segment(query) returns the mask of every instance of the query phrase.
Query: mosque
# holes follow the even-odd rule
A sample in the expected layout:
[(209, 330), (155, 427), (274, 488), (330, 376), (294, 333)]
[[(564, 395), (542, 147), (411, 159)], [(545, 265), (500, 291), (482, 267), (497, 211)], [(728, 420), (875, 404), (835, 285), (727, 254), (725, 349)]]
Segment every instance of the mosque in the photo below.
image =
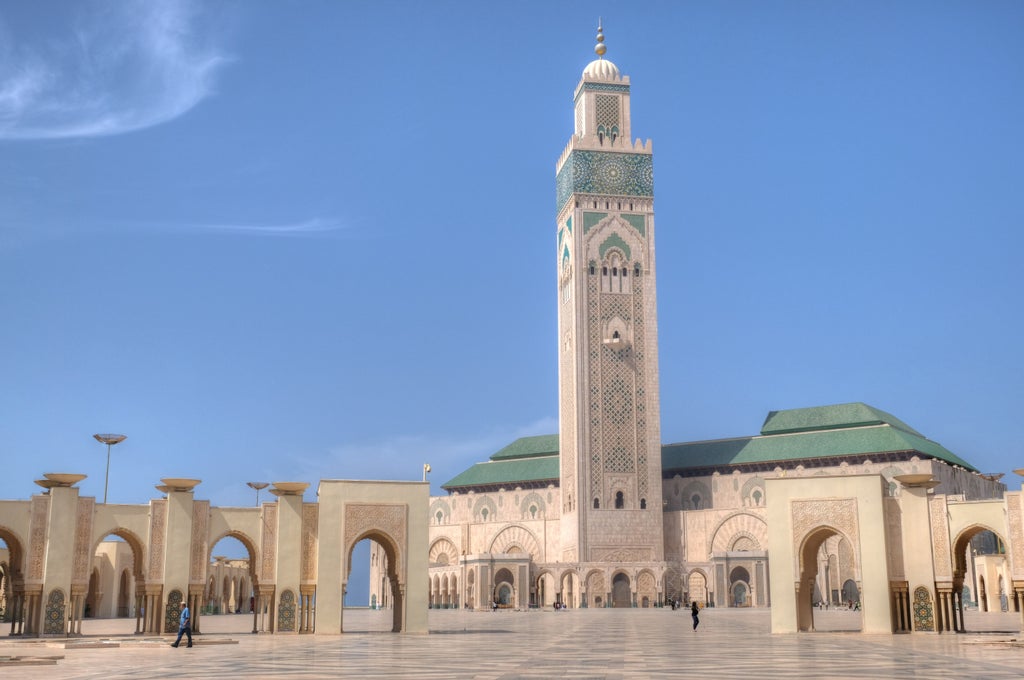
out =
[[(663, 445), (660, 438), (653, 168), (651, 141), (632, 140), (629, 78), (606, 58), (603, 34), (598, 30), (597, 59), (587, 65), (573, 94), (575, 130), (556, 164), (556, 249), (560, 434), (519, 439), (441, 485), (448, 495), (430, 498), (430, 602), (433, 607), (651, 607), (674, 601), (698, 601), (708, 606), (763, 607), (789, 611), (792, 622), (779, 628), (810, 627), (809, 608), (820, 603), (857, 607), (869, 595), (886, 601), (885, 613), (864, 626), (892, 630), (956, 629), (965, 602), (991, 609), (1020, 606), (1024, 554), (1015, 555), (1012, 579), (1004, 538), (1011, 530), (1018, 545), (1021, 529), (976, 523), (951, 532), (944, 508), (1012, 504), (1020, 518), (1020, 494), (1008, 494), (998, 475), (983, 475), (970, 464), (890, 414), (866, 404), (855, 403), (769, 412), (757, 436)], [(914, 564), (921, 546), (907, 544), (931, 526), (932, 564)], [(800, 512), (802, 536), (772, 521), (772, 498), (791, 523)], [(868, 565), (865, 552), (876, 548), (889, 563)], [(860, 524), (856, 516), (870, 508), (877, 514), (869, 524)], [(378, 587), (372, 597), (387, 597)]]
[[(645, 608), (692, 600), (713, 607), (770, 607), (773, 633), (814, 630), (814, 606), (826, 604), (859, 610), (863, 633), (963, 631), (965, 608), (1022, 612), (1024, 603), (1024, 497), (874, 405), (854, 403), (770, 411), (756, 434), (720, 440), (666, 444), (661, 443), (652, 142), (632, 139), (629, 79), (608, 58), (600, 28), (595, 60), (587, 65), (574, 92), (574, 132), (556, 164), (555, 263), (558, 318), (559, 434), (519, 439), (441, 485), (447, 494), (430, 497), (428, 484), (320, 480), (315, 502), (304, 501), (307, 482), (275, 482), (272, 499), (255, 508), (218, 508), (194, 496), (199, 479), (165, 479), (148, 505), (109, 505), (78, 495), (77, 474), (48, 474), (36, 482), (45, 490), (26, 501), (0, 501), (0, 605), (13, 635), (48, 636), (80, 633), (87, 606), (93, 615), (134, 618), (136, 633), (175, 631), (181, 604), (190, 603), (200, 632), (204, 606), (252, 611), (254, 633), (343, 633), (343, 603), (354, 545), (371, 539), (371, 606), (393, 609), (395, 632), (427, 632), (427, 608)], [(225, 535), (239, 539), (250, 555), (246, 561), (215, 558), (211, 550)], [(121, 538), (120, 548), (104, 546), (110, 534)]]

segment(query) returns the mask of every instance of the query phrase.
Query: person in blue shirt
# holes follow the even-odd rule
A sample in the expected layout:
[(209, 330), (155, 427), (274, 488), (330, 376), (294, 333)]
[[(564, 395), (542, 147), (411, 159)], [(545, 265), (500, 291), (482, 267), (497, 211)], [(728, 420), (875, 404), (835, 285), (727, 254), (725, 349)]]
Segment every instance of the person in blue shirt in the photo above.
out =
[(191, 620), (189, 607), (185, 604), (181, 610), (178, 635), (176, 640), (171, 646), (176, 648), (179, 646), (182, 636), (186, 635), (188, 640), (187, 645), (189, 648), (193, 646), (191, 631)]

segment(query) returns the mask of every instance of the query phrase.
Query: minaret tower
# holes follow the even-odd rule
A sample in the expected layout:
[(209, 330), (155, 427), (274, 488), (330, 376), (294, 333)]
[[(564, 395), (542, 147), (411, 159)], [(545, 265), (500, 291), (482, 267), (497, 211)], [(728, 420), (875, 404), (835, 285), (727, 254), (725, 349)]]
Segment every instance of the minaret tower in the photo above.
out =
[(561, 560), (575, 562), (660, 562), (664, 557), (655, 270), (652, 142), (631, 141), (630, 82), (605, 55), (604, 35), (599, 25), (596, 48), (597, 59), (588, 64), (575, 91), (575, 131), (557, 164), (557, 237), (560, 413)]

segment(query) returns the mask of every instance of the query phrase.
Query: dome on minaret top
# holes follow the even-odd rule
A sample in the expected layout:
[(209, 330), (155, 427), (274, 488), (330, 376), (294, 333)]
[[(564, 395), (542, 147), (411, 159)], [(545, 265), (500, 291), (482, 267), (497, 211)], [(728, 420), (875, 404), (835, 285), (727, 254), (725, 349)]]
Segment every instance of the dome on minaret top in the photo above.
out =
[(619, 69), (615, 64), (608, 60), (604, 59), (604, 55), (607, 49), (604, 40), (603, 30), (600, 21), (599, 24), (598, 33), (596, 37), (597, 41), (595, 48), (595, 52), (599, 57), (587, 65), (583, 72), (583, 77), (606, 80), (616, 80), (621, 77)]

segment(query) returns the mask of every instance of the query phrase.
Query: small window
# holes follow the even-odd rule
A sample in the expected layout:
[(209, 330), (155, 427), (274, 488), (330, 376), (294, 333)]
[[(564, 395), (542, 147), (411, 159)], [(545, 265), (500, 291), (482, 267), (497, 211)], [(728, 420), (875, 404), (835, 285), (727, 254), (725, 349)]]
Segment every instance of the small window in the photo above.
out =
[(483, 508), (481, 512), (481, 515), (484, 521), (486, 521), (488, 516), (488, 510), (487, 508)]
[(624, 497), (623, 492), (620, 491), (616, 493), (615, 502), (615, 509), (624, 509)]
[(603, 267), (602, 268), (602, 274), (603, 276), (607, 276), (608, 272), (608, 268), (605, 266)]
[(646, 499), (641, 499), (640, 504), (640, 509), (644, 510), (647, 509)]
[(590, 275), (594, 275), (595, 273), (595, 267), (596, 266), (592, 265), (589, 267), (589, 271)]
[(593, 508), (598, 510), (600, 506), (599, 499), (595, 497), (593, 501)]

